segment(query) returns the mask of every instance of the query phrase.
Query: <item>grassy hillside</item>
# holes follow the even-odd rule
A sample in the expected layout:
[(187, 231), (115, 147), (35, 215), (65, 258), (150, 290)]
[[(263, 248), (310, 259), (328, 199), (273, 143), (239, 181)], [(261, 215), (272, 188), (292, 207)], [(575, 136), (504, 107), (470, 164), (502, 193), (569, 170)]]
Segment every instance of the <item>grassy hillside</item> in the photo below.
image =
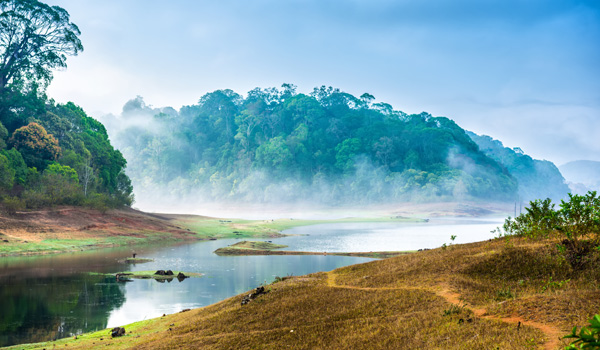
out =
[(241, 306), (243, 294), (207, 307), (126, 325), (127, 335), (111, 339), (109, 329), (55, 342), (18, 346), (13, 349), (38, 349), (56, 347), (82, 349), (110, 348), (163, 349), (192, 348), (215, 349), (312, 349), (316, 348), (331, 349), (395, 348), (400, 349), (559, 349), (567, 343), (558, 339), (575, 325), (582, 326), (600, 309), (600, 259), (596, 253), (592, 262), (579, 271), (574, 271), (557, 250), (553, 240), (535, 241), (513, 237), (431, 250), (310, 275), (291, 278), (266, 286), (266, 293)]

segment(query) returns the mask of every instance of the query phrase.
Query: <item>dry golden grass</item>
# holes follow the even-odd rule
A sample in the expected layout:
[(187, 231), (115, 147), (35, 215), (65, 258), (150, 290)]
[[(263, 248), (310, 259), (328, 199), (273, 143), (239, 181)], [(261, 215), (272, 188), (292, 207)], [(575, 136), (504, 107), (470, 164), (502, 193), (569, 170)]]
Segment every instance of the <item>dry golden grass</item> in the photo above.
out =
[(237, 296), (211, 306), (126, 326), (127, 336), (109, 340), (108, 330), (72, 339), (36, 345), (38, 348), (63, 347), (73, 348), (202, 349), (516, 349), (559, 349), (567, 343), (558, 339), (573, 327), (585, 325), (591, 316), (600, 311), (600, 268), (597, 256), (583, 271), (573, 272), (549, 242), (534, 242), (514, 238), (508, 244), (503, 240), (453, 246), (446, 249), (436, 249), (305, 276), (291, 278), (265, 287), (269, 291), (241, 307), (242, 296)]

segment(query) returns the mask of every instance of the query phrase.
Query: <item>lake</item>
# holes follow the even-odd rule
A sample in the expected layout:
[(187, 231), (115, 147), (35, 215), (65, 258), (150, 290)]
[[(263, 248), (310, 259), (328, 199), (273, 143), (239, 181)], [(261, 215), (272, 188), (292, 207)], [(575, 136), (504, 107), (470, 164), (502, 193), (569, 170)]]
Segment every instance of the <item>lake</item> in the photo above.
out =
[[(0, 258), (0, 346), (49, 340), (126, 324), (192, 308), (206, 306), (273, 281), (276, 276), (301, 275), (369, 261), (373, 259), (325, 255), (291, 256), (248, 256), (220, 257), (212, 253), (215, 249), (235, 243), (235, 239), (206, 241), (174, 246), (125, 247), (46, 256)], [(299, 227), (284, 231), (295, 236), (273, 239), (274, 243), (289, 245), (288, 250), (343, 252), (374, 251), (399, 251), (438, 247), (452, 242), (449, 236), (456, 235), (455, 244), (484, 240), (495, 236), (490, 231), (502, 224), (501, 220), (437, 219), (426, 223), (373, 223), (327, 224)], [(117, 282), (114, 277), (88, 274), (89, 272), (110, 273), (129, 270), (135, 271), (166, 269), (203, 273), (202, 278), (189, 278), (183, 281), (159, 282), (152, 280), (135, 280), (131, 282)], [(131, 255), (134, 248), (139, 257), (153, 258), (154, 262), (142, 264), (125, 264), (118, 261)]]

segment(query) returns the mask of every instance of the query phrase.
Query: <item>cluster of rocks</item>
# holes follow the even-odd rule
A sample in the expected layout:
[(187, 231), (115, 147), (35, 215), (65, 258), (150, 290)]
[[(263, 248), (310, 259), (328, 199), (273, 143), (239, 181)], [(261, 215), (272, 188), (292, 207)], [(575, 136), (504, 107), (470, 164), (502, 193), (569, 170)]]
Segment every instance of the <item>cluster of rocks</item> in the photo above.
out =
[(264, 286), (261, 286), (257, 288), (256, 287), (255, 291), (251, 293), (246, 296), (244, 296), (241, 302), (241, 305), (245, 305), (249, 303), (250, 301), (263, 294), (264, 294), (268, 293), (266, 292)]
[(155, 273), (155, 275), (170, 276), (174, 275), (175, 274), (171, 271), (173, 270), (157, 270)]
[[(174, 274), (172, 270), (157, 270), (155, 273), (155, 275), (168, 276), (174, 276)], [(176, 277), (179, 281), (181, 281), (188, 277), (184, 273), (180, 272), (179, 272)]]

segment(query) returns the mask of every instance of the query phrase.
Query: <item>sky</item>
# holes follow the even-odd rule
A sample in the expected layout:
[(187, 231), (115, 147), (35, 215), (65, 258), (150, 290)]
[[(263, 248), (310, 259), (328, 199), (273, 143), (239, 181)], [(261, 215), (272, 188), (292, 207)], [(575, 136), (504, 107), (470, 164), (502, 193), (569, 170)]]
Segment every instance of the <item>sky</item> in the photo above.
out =
[(300, 93), (309, 93), (319, 85), (334, 86), (357, 97), (366, 92), (406, 113), (426, 112), (453, 119), (463, 128), (498, 139), (509, 147), (520, 147), (533, 158), (553, 161), (557, 166), (578, 159), (600, 160), (600, 1), (554, 0), (441, 0), (434, 1), (406, 0), (254, 0), (250, 1), (158, 0), (46, 0), (48, 4), (64, 7), (80, 29), (84, 52), (67, 60), (68, 69), (56, 72), (47, 94), (58, 102), (75, 102), (96, 118), (108, 113), (119, 114), (124, 104), (139, 95), (152, 107), (194, 105), (203, 94), (219, 89), (231, 89), (243, 95), (254, 88), (280, 87), (284, 83), (296, 84)]

